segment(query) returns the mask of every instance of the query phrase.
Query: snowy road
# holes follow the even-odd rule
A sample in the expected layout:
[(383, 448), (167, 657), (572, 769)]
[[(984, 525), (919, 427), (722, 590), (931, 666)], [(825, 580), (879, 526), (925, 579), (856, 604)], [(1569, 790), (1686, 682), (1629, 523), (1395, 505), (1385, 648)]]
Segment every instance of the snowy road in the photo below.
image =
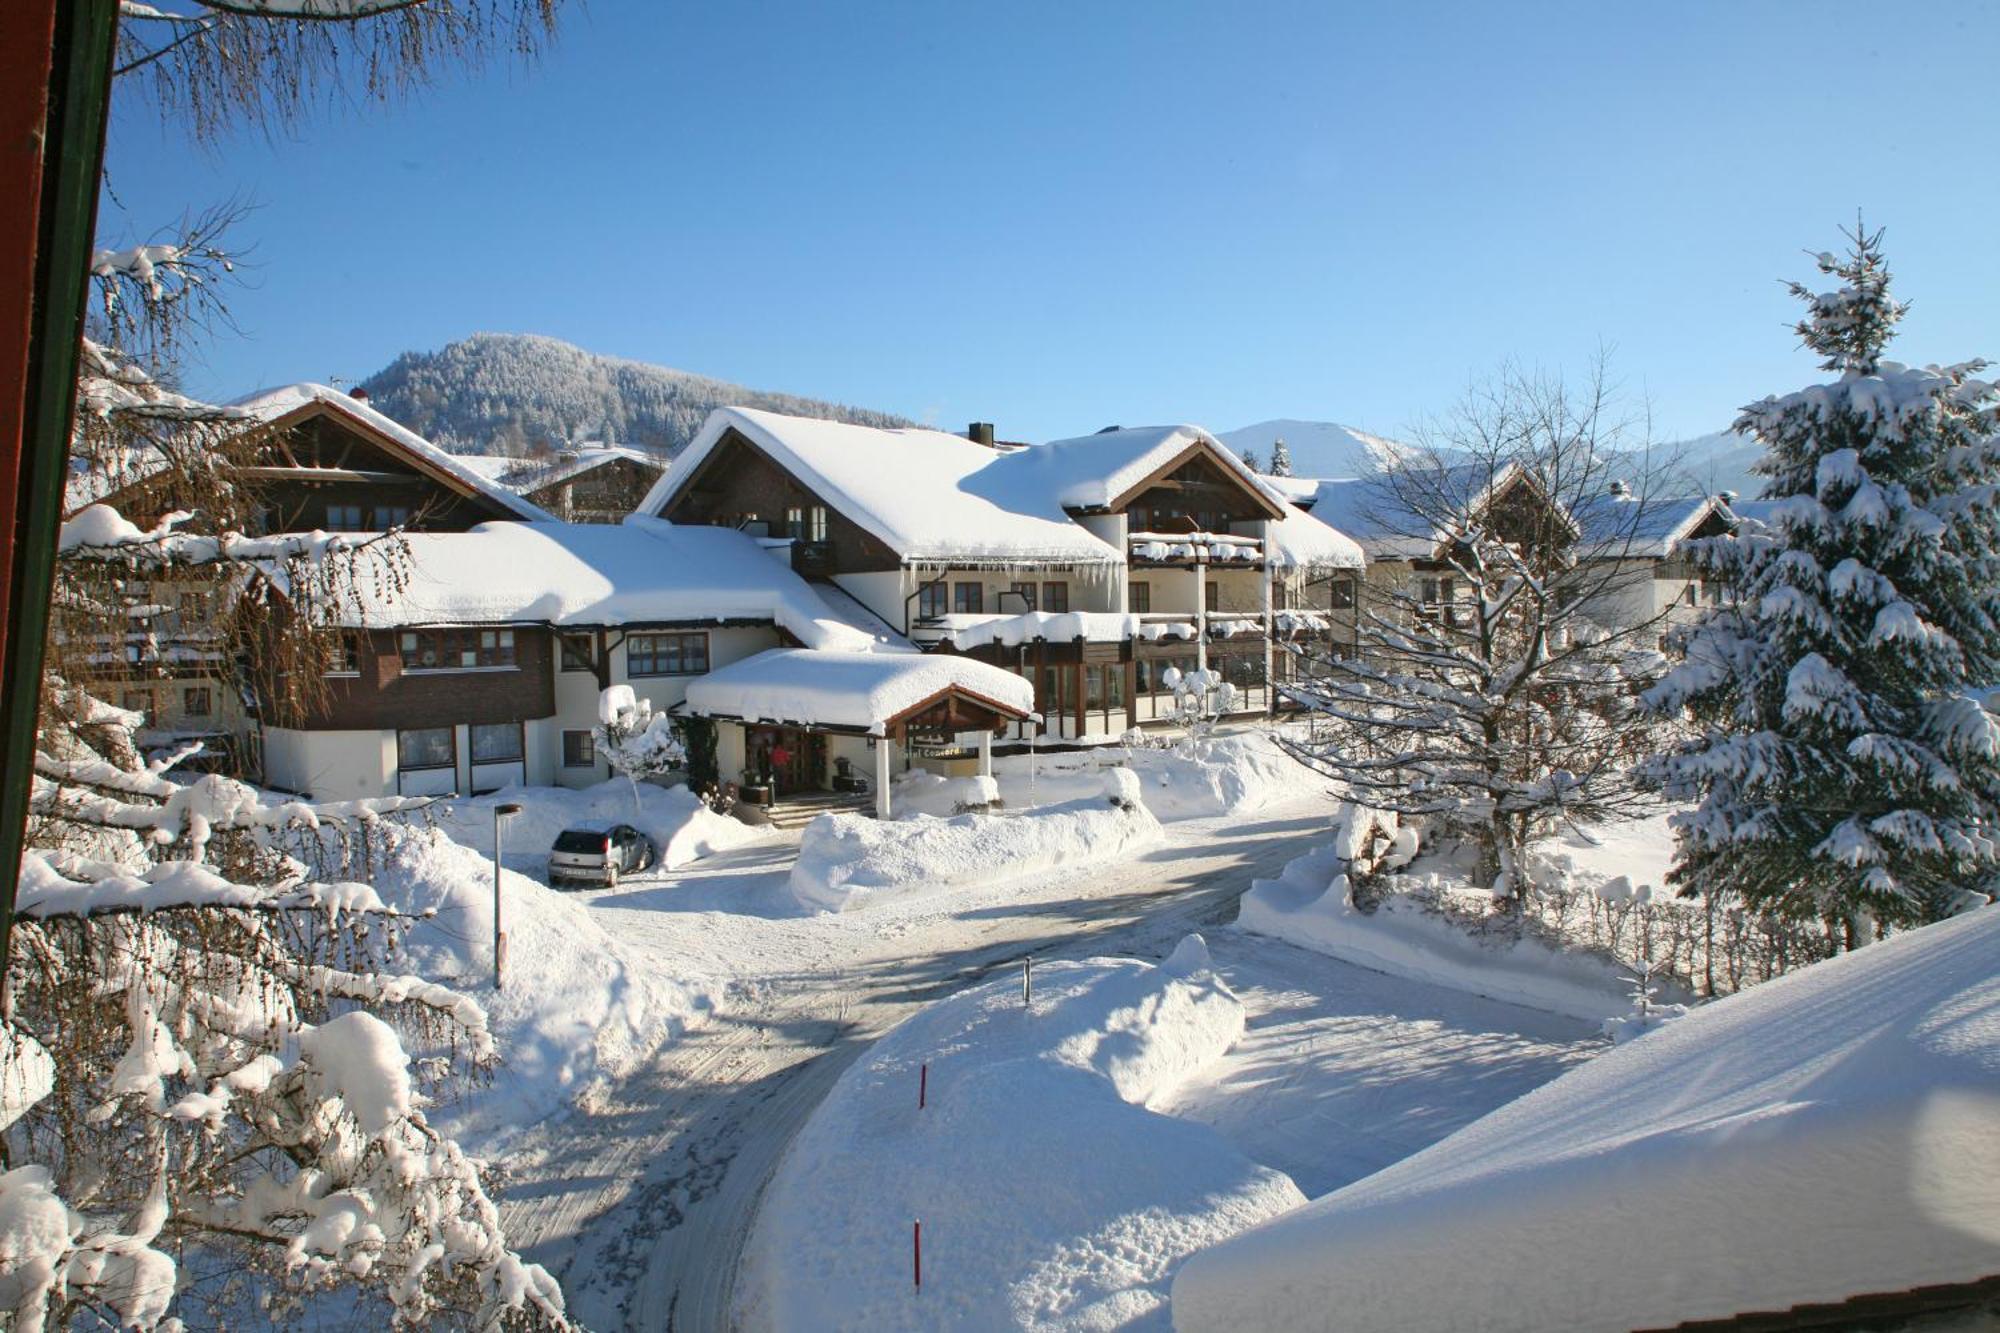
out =
[[(595, 907), (618, 935), (705, 973), (740, 975), (723, 1013), (666, 1048), (632, 1076), (524, 1137), (508, 1153), (503, 1211), (510, 1238), (562, 1278), (574, 1311), (594, 1330), (728, 1329), (738, 1259), (764, 1185), (793, 1135), (835, 1080), (874, 1038), (925, 1004), (1026, 957), (1163, 956), (1188, 930), (1206, 930), (1219, 945), (1218, 957), (1257, 1015), (1241, 1049), (1204, 1087), (1183, 1090), (1179, 1112), (1246, 1136), (1245, 1151), (1291, 1172), (1313, 1193), (1334, 1176), (1400, 1156), (1556, 1073), (1574, 1054), (1578, 1026), (1481, 1001), (1440, 1005), (1435, 992), (1261, 941), (1217, 939), (1252, 877), (1271, 875), (1325, 834), (1330, 804), (1314, 795), (1238, 817), (1170, 824), (1167, 844), (1132, 860), (831, 917), (799, 918), (782, 888), (790, 847), (767, 843), (723, 854), (668, 882), (596, 895)], [(1297, 1113), (1257, 1129), (1254, 1090), (1279, 1066), (1328, 1082), (1328, 1096), (1285, 1099)], [(1314, 1169), (1305, 1146), (1335, 1127), (1346, 1133), (1339, 1163)], [(1407, 1079), (1405, 1094), (1337, 1091), (1358, 1076), (1367, 1088)]]

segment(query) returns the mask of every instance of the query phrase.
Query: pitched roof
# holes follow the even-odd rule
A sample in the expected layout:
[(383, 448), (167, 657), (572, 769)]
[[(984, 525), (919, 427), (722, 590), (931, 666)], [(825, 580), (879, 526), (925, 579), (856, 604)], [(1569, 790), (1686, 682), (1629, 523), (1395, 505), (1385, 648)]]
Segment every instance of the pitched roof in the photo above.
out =
[(1191, 424), (1114, 429), (1049, 443), (997, 456), (969, 485), (1005, 504), (1043, 503), (1046, 496), (1068, 511), (1113, 508), (1134, 490), (1193, 450), (1211, 456), (1276, 516), (1281, 514), (1286, 500), (1209, 432)]
[(987, 466), (1009, 457), (959, 436), (931, 430), (873, 428), (736, 407), (715, 408), (699, 433), (648, 493), (636, 512), (655, 515), (681, 490), (732, 432), (752, 442), (843, 514), (908, 561), (958, 558), (1110, 564), (1121, 560), (1121, 553), (1072, 522), (1055, 499), (1010, 494), (1000, 501), (968, 482)]
[(1362, 568), (1365, 562), (1363, 549), (1357, 541), (1320, 518), (1288, 503), (1285, 518), (1270, 525), (1265, 556), (1269, 564), (1279, 569)]
[(1582, 528), (1585, 544), (1606, 552), (1640, 557), (1665, 558), (1712, 514), (1720, 514), (1733, 528), (1736, 516), (1719, 496), (1670, 497), (1664, 498), (1606, 495), (1572, 504), (1570, 510)]
[(522, 518), (530, 521), (549, 520), (553, 517), (492, 478), (380, 412), (366, 402), (329, 386), (306, 381), (274, 389), (261, 390), (226, 405), (253, 419), (274, 424), (319, 405), (365, 428), (411, 458), (420, 468), (444, 475)]
[(559, 627), (637, 625), (733, 620), (771, 621), (814, 649), (868, 648), (872, 639), (829, 608), (809, 585), (745, 534), (724, 528), (672, 525), (656, 519), (632, 519), (621, 525), (499, 521), (480, 524), (465, 532), (407, 533), (412, 575), (402, 592), (364, 587), (361, 604), (342, 619), (352, 627), (385, 628), (434, 625), (535, 624)]
[(887, 725), (944, 693), (954, 691), (986, 702), (1002, 713), (1024, 718), (1033, 712), (1034, 690), (1026, 679), (986, 663), (953, 654), (916, 654), (772, 649), (722, 667), (690, 682), (683, 710), (697, 715), (861, 729), (885, 735)]
[(566, 481), (612, 463), (627, 461), (658, 474), (668, 463), (661, 457), (623, 446), (594, 444), (564, 451), (556, 456), (540, 460), (490, 455), (460, 454), (450, 455), (463, 467), (523, 495)]
[[(1355, 540), (1370, 560), (1387, 559), (1403, 560), (1427, 557), (1453, 534), (1453, 524), (1439, 520), (1445, 512), (1471, 514), (1516, 483), (1527, 485), (1539, 495), (1544, 493), (1528, 472), (1511, 461), (1494, 468), (1483, 463), (1457, 464), (1402, 473), (1407, 482), (1389, 485), (1383, 475), (1319, 481), (1309, 508), (1311, 515)], [(1426, 492), (1435, 499), (1421, 513), (1410, 497)], [(1580, 531), (1573, 516), (1562, 510), (1562, 518), (1571, 531)]]

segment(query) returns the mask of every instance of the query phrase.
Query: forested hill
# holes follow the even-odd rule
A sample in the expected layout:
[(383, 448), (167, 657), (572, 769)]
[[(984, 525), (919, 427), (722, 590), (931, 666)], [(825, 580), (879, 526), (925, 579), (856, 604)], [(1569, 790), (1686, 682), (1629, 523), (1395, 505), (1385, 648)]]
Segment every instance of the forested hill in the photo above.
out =
[(480, 333), (431, 352), (407, 352), (362, 383), (376, 408), (442, 446), (463, 452), (523, 455), (542, 442), (555, 446), (589, 440), (612, 442), (666, 454), (678, 451), (693, 437), (711, 409), (720, 405), (747, 406), (868, 425), (901, 426), (915, 424), (893, 415), (781, 393), (765, 392), (664, 367), (597, 354), (553, 338), (536, 335)]

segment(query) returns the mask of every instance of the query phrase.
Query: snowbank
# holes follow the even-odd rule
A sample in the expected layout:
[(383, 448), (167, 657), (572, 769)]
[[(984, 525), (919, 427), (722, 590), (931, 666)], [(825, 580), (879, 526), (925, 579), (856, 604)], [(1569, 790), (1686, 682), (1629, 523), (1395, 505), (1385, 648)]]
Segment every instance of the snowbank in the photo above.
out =
[(793, 894), (808, 908), (842, 912), (892, 898), (1003, 879), (1129, 855), (1159, 842), (1164, 834), (1157, 820), (1145, 809), (1113, 808), (1100, 790), (1094, 798), (1012, 815), (965, 814), (946, 819), (921, 814), (907, 820), (881, 821), (858, 815), (823, 815), (806, 827), (789, 881)]
[(760, 831), (708, 809), (687, 787), (662, 788), (648, 783), (639, 784), (640, 811), (635, 812), (632, 784), (621, 778), (578, 790), (551, 787), (511, 788), (474, 798), (457, 799), (433, 808), (435, 822), (458, 843), (488, 855), (492, 847), (494, 806), (508, 802), (521, 803), (523, 811), (507, 820), (502, 844), (510, 861), (522, 854), (547, 855), (557, 834), (570, 827), (628, 823), (652, 839), (661, 852), (661, 868), (672, 868), (764, 836)]
[(1354, 1328), (1648, 1328), (1979, 1279), (2000, 1270), (2000, 940), (2000, 912), (1987, 908), (1832, 959), (1704, 1007), (1553, 1081), (1425, 1151), (1187, 1263), (1173, 1285), (1174, 1322), (1180, 1330), (1331, 1327)]
[(440, 830), (388, 828), (389, 852), (371, 868), (370, 879), (383, 901), (407, 913), (436, 912), (404, 938), (409, 970), (465, 990), (484, 1006), (504, 1063), (489, 1088), (476, 1089), (459, 1105), (435, 1108), (432, 1120), (479, 1152), (492, 1152), (507, 1132), (539, 1121), (599, 1074), (616, 1077), (717, 1007), (722, 984), (686, 974), (615, 937), (582, 902), (510, 870), (502, 875), (501, 896), (507, 951), (503, 990), (492, 990), (493, 883), (490, 853), (460, 845)]
[[(1324, 782), (1280, 750), (1267, 732), (1256, 730), (1210, 738), (1189, 748), (1107, 747), (1034, 756), (1032, 785), (1028, 755), (1006, 756), (995, 760), (995, 772), (1007, 807), (1017, 809), (1088, 799), (1103, 791), (1103, 773), (1114, 767), (1127, 767), (1139, 777), (1145, 806), (1160, 820), (1169, 821), (1244, 813), (1277, 798), (1323, 787)], [(944, 780), (918, 769), (898, 778), (892, 799), (896, 811), (950, 814), (955, 791)]]
[(1278, 880), (1256, 880), (1241, 900), (1237, 924), (1245, 930), (1280, 939), (1363, 967), (1528, 1007), (1599, 1022), (1624, 1015), (1631, 1009), (1629, 982), (1609, 961), (1595, 956), (1556, 950), (1530, 937), (1505, 942), (1480, 938), (1406, 897), (1387, 893), (1371, 913), (1353, 905), (1339, 839), (1288, 863)]
[[(1303, 1202), (1289, 1178), (1251, 1162), (1209, 1128), (1144, 1109), (1225, 1051), (1244, 1030), (1243, 1008), (1211, 971), (1199, 937), (1192, 937), (1161, 967), (1123, 960), (1052, 963), (1036, 970), (1033, 1009), (1025, 1012), (1017, 976), (975, 988), (936, 1004), (890, 1033), (845, 1073), (792, 1144), (769, 1185), (745, 1255), (740, 1324), (755, 1327), (833, 1329), (1083, 1329), (1165, 1327), (1165, 1281), (1184, 1255)], [(913, 1286), (912, 1227), (922, 1220), (923, 1287)], [(918, 1109), (919, 1066), (928, 1062), (926, 1108)]]

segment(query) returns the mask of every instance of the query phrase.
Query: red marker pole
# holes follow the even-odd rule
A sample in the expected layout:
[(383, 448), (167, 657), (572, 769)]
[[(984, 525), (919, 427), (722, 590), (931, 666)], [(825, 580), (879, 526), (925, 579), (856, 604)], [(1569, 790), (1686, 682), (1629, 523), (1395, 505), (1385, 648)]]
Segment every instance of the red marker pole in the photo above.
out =
[(915, 1289), (920, 1290), (922, 1275), (921, 1248), (921, 1222), (919, 1218), (913, 1222), (913, 1276)]
[(927, 1098), (927, 1061), (920, 1066), (920, 1083), (919, 1110), (925, 1109)]

